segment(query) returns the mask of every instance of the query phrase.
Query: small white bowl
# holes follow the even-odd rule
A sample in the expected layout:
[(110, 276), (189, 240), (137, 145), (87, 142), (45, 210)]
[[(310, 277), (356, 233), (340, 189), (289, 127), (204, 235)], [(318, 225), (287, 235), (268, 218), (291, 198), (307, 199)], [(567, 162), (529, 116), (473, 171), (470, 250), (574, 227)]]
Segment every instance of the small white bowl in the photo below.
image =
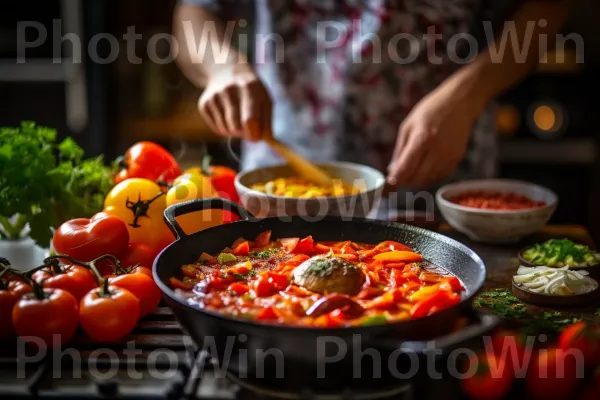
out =
[[(449, 184), (442, 187), (436, 192), (436, 201), (442, 215), (448, 224), (474, 241), (490, 243), (515, 243), (539, 230), (546, 225), (556, 210), (558, 199), (555, 193), (548, 189), (532, 183), (517, 180), (495, 179), (487, 180), (470, 180)], [(542, 201), (546, 203), (544, 207), (520, 210), (490, 210), (467, 207), (451, 202), (450, 198), (470, 191), (481, 191), (499, 193), (513, 193), (523, 195), (535, 201)]]

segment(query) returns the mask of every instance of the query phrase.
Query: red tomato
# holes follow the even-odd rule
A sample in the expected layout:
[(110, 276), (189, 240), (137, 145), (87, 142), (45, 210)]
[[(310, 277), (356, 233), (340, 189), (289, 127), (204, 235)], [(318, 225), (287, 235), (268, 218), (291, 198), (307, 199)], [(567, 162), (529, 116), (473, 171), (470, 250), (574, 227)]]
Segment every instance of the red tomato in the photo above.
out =
[(600, 361), (600, 330), (597, 326), (593, 326), (583, 321), (581, 321), (567, 327), (560, 335), (558, 347), (564, 351), (572, 350), (580, 351), (584, 358), (586, 366), (591, 367), (597, 365)]
[(236, 246), (233, 250), (233, 254), (237, 256), (244, 256), (249, 254), (250, 247), (248, 241), (244, 241)]
[(498, 357), (502, 359), (506, 359), (506, 365), (514, 373), (527, 371), (528, 365), (525, 365), (525, 361), (529, 362), (531, 355), (526, 355), (526, 339), (524, 335), (519, 333), (506, 330), (501, 330), (493, 335), (491, 343), (493, 353)]
[(14, 306), (19, 300), (20, 296), (13, 292), (8, 290), (0, 290), (0, 340), (9, 338), (14, 336), (15, 332), (14, 327), (12, 321), (12, 313)]
[(294, 250), (297, 246), (300, 240), (299, 238), (283, 238), (279, 240), (281, 244), (287, 252), (293, 252)]
[(135, 273), (147, 275), (149, 277), (153, 279), (152, 271), (144, 266), (139, 266), (137, 267), (130, 272), (135, 274)]
[(567, 355), (560, 349), (551, 348), (546, 350), (540, 350), (534, 359), (527, 375), (527, 385), (528, 393), (535, 399), (543, 400), (556, 399), (567, 399), (572, 395), (577, 386), (577, 363), (575, 359), (572, 355)]
[(266, 246), (270, 243), (271, 237), (271, 231), (269, 230), (261, 233), (257, 236), (254, 242), (254, 247), (257, 248), (262, 248)]
[(67, 255), (79, 261), (88, 262), (106, 254), (111, 254), (117, 257), (124, 255), (127, 250), (129, 242), (129, 234), (126, 224), (119, 218), (103, 213), (98, 213), (90, 219), (83, 218), (73, 219), (62, 224), (55, 232), (53, 238), (53, 247), (57, 254), (62, 254)]
[(289, 284), (287, 276), (273, 272), (268, 272), (264, 275), (268, 278), (268, 282), (274, 285), (277, 290), (284, 290), (288, 285)]
[(130, 268), (137, 265), (141, 265), (151, 267), (157, 254), (156, 255), (156, 251), (149, 246), (145, 244), (141, 243), (130, 243), (124, 255), (119, 258), (121, 268), (126, 269)]
[(499, 400), (505, 397), (510, 390), (513, 384), (514, 378), (506, 364), (502, 359), (490, 353), (483, 352), (470, 360), (471, 366), (476, 365), (477, 369), (475, 375), (460, 382), (463, 390), (468, 397), (473, 400)]
[(82, 327), (89, 337), (96, 341), (103, 342), (113, 342), (119, 340), (129, 334), (135, 327), (140, 317), (140, 302), (137, 297), (127, 290), (114, 286), (108, 286), (108, 293), (105, 295), (102, 287), (92, 290), (81, 300), (79, 314)]
[(22, 296), (15, 305), (12, 312), (12, 320), (15, 330), (20, 337), (36, 337), (42, 340), (45, 347), (53, 347), (54, 343), (53, 339), (54, 335), (58, 335), (57, 339), (61, 345), (69, 341), (75, 333), (78, 325), (78, 309), (77, 302), (73, 295), (61, 289), (43, 289), (43, 299), (39, 299), (33, 292)]
[(153, 313), (160, 302), (162, 294), (160, 290), (152, 278), (142, 273), (131, 273), (129, 274), (120, 275), (113, 278), (109, 278), (110, 285), (122, 288), (127, 290), (137, 297), (140, 303), (141, 317)]
[(18, 280), (11, 280), (8, 285), (8, 290), (14, 293), (20, 297), (21, 296), (27, 293), (33, 292), (32, 291), (32, 287), (28, 284)]
[(165, 149), (156, 143), (144, 141), (135, 144), (127, 150), (121, 163), (123, 168), (115, 178), (115, 185), (126, 179), (131, 178), (143, 178), (151, 180), (155, 182), (160, 181), (171, 182), (177, 177), (181, 175), (181, 170), (175, 158)]
[(325, 245), (318, 243), (316, 244), (315, 244), (311, 253), (312, 254), (325, 254), (330, 252), (331, 248)]
[(209, 174), (211, 181), (211, 183), (219, 195), (228, 199), (236, 203), (240, 203), (240, 199), (234, 184), (236, 173), (233, 169), (223, 166), (211, 166), (209, 170)]
[(596, 400), (600, 399), (600, 367), (596, 369), (596, 370), (591, 380), (589, 386), (585, 390), (582, 396), (582, 400)]
[(76, 265), (62, 266), (60, 271), (54, 271), (53, 267), (49, 267), (45, 269), (37, 271), (32, 275), (32, 279), (36, 281), (38, 284), (42, 284), (44, 288), (62, 289), (72, 294), (78, 302), (91, 290), (98, 286), (95, 278), (91, 271), (82, 266)]

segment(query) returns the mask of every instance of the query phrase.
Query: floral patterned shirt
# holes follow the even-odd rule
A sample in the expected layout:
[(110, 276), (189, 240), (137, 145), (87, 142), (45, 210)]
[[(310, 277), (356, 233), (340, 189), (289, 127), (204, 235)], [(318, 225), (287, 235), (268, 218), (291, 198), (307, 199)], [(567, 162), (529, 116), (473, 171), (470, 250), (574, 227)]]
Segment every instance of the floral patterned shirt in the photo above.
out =
[[(453, 36), (468, 32), (480, 0), (257, 0), (252, 2), (254, 9), (255, 48), (254, 61), (258, 73), (272, 96), (274, 104), (273, 135), (314, 161), (339, 160), (363, 163), (385, 170), (390, 161), (401, 122), (414, 105), (462, 65), (453, 61), (451, 56), (460, 40), (452, 40)], [(495, 160), (495, 138), (490, 110), (483, 114), (475, 127), (469, 150), (457, 174), (461, 177), (488, 177), (494, 174)], [(243, 143), (242, 168), (254, 168), (282, 161), (263, 143)], [(239, 13), (239, 2), (224, 0), (183, 0), (228, 15)], [(233, 18), (250, 18), (244, 14)]]

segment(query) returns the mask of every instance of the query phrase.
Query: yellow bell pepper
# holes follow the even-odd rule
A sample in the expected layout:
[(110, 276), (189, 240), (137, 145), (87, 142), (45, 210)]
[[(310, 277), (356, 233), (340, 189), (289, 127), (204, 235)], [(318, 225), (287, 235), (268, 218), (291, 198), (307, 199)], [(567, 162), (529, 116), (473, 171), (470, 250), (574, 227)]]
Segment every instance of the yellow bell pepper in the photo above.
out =
[(423, 257), (416, 253), (408, 251), (399, 251), (395, 250), (389, 252), (381, 253), (374, 256), (374, 259), (385, 262), (415, 262), (422, 261)]
[(105, 199), (104, 206), (104, 211), (123, 220), (127, 225), (131, 243), (143, 243), (158, 252), (175, 239), (162, 218), (166, 206), (166, 196), (158, 184), (150, 180), (139, 178), (129, 178), (116, 185), (109, 193)]
[(412, 302), (417, 302), (426, 298), (434, 294), (440, 290), (439, 288), (439, 284), (428, 286), (427, 286), (420, 289), (413, 293), (408, 299)]
[[(173, 185), (169, 190), (166, 196), (166, 207), (179, 203), (195, 199), (210, 198), (214, 198), (218, 196), (209, 179), (202, 175), (194, 173), (187, 173), (180, 176), (174, 180)], [(191, 234), (195, 232), (215, 226), (223, 224), (223, 212), (219, 210), (203, 210), (176, 217), (176, 219), (186, 234)]]

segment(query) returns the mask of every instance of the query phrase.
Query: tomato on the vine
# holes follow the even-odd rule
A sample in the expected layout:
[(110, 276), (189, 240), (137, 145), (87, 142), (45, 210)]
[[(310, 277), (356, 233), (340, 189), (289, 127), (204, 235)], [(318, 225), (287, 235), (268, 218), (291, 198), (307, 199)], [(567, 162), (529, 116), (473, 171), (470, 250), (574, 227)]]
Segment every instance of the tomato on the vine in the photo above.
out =
[(132, 293), (125, 289), (114, 286), (103, 285), (91, 291), (87, 295), (83, 297), (80, 303), (79, 312), (80, 322), (83, 329), (89, 337), (96, 341), (103, 342), (114, 342), (124, 337), (132, 331), (136, 325), (140, 317), (140, 302)]
[(514, 377), (504, 360), (492, 353), (484, 352), (470, 358), (471, 365), (475, 366), (476, 370), (474, 375), (461, 381), (462, 388), (469, 398), (473, 400), (499, 400), (505, 397), (510, 390), (514, 381)]
[(586, 366), (590, 367), (598, 365), (600, 361), (600, 327), (591, 324), (584, 321), (579, 321), (567, 327), (561, 334), (559, 340), (559, 348), (565, 351), (572, 349), (580, 351), (584, 358)]
[(101, 212), (89, 219), (85, 218), (79, 218), (68, 221), (64, 223), (55, 231), (52, 244), (57, 254), (64, 254), (80, 261), (90, 261), (99, 257), (105, 254), (110, 254), (120, 257), (126, 252), (130, 237), (126, 224), (121, 219), (103, 212)]
[(170, 152), (161, 146), (155, 143), (146, 141), (142, 141), (135, 144), (128, 149), (120, 162), (122, 168), (115, 177), (115, 185), (126, 179), (133, 178), (141, 178), (148, 179), (155, 182), (162, 181), (169, 183), (174, 179), (181, 174), (181, 170), (177, 162)]
[(125, 255), (120, 258), (120, 265), (122, 269), (128, 269), (135, 266), (139, 265), (146, 266), (152, 266), (157, 253), (154, 249), (147, 245), (142, 243), (130, 243)]
[(38, 284), (42, 284), (44, 288), (52, 288), (65, 290), (73, 295), (78, 302), (91, 290), (98, 285), (91, 271), (82, 266), (76, 265), (62, 266), (54, 265), (35, 272), (32, 277)]
[(139, 273), (131, 273), (110, 277), (109, 280), (110, 285), (128, 290), (136, 297), (138, 298), (140, 305), (141, 317), (152, 313), (156, 308), (160, 302), (162, 294), (160, 290), (152, 278), (147, 275), (143, 272)]
[(4, 275), (9, 271), (6, 269), (0, 273), (0, 340), (14, 336), (15, 333), (12, 321), (12, 311), (20, 296), (8, 289), (8, 283), (4, 279)]
[(75, 297), (68, 292), (60, 289), (42, 289), (38, 286), (33, 292), (22, 296), (14, 306), (12, 313), (12, 320), (16, 333), (27, 341), (27, 337), (35, 337), (40, 339), (46, 347), (53, 347), (54, 335), (58, 335), (58, 343), (63, 344), (69, 341), (75, 333), (78, 325), (78, 306)]
[(578, 369), (577, 362), (574, 356), (566, 353), (560, 349), (551, 348), (540, 350), (534, 359), (527, 375), (527, 388), (530, 395), (535, 399), (543, 400), (560, 399), (565, 399), (572, 395), (577, 386), (577, 373)]

